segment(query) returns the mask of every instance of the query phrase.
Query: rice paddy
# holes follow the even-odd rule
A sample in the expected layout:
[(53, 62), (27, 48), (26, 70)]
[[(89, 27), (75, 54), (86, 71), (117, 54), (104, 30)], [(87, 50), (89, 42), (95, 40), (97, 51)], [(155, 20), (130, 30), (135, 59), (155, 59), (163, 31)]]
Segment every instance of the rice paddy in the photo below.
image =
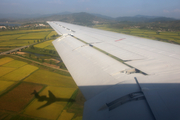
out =
[(30, 104), (29, 105), (28, 107), (27, 107), (23, 113), (23, 114), (30, 115), (36, 117), (44, 118), (49, 119), (53, 119), (53, 120), (57, 119), (63, 109), (64, 109), (65, 105), (64, 103), (64, 105), (55, 103), (52, 103), (52, 104), (41, 109), (36, 109), (41, 106), (42, 106), (48, 102), (46, 101), (41, 101), (41, 102), (36, 99)]
[(0, 77), (14, 70), (16, 68), (6, 67), (0, 67)]
[[(30, 76), (28, 77), (23, 81), (36, 83), (41, 84), (43, 84), (51, 86), (64, 87), (73, 88), (77, 88), (76, 84), (75, 83), (71, 77), (64, 76), (59, 74), (43, 70), (39, 70), (35, 72)], [(38, 77), (38, 81), (36, 80)]]
[[(75, 111), (70, 113), (67, 109), (71, 109), (71, 105), (74, 104), (77, 93), (77, 87), (74, 81), (71, 77), (62, 75), (60, 74), (51, 72), (47, 70), (43, 70), (40, 66), (36, 66), (28, 64), (30, 62), (24, 62), (18, 59), (7, 57), (1, 58), (0, 61), (0, 119), (29, 119), (44, 120), (49, 119), (53, 120), (62, 119), (66, 120), (71, 120), (75, 115), (82, 116), (82, 108), (80, 113), (78, 106), (76, 106), (77, 112)], [(4, 31), (0, 32), (0, 52), (12, 49), (17, 47), (26, 45), (40, 42), (43, 40), (48, 39), (58, 34), (50, 29), (40, 29), (38, 30), (24, 30)], [(54, 50), (52, 54), (55, 54), (55, 49), (52, 44), (52, 40), (50, 40), (34, 45), (35, 48), (40, 49), (46, 51), (50, 50)], [(55, 101), (49, 104), (48, 100), (52, 101), (51, 100), (51, 96), (55, 96)], [(37, 91), (36, 95), (32, 94), (35, 89)], [(37, 94), (41, 97), (37, 98)]]
[(0, 65), (2, 65), (9, 62), (13, 60), (14, 59), (7, 57), (3, 57), (5, 58), (0, 59)]
[(0, 94), (2, 92), (15, 83), (16, 82), (10, 81), (1, 81), (0, 79)]
[(47, 47), (47, 46), (51, 45), (53, 40), (49, 40), (51, 41), (46, 41), (42, 43), (35, 45), (34, 46), (34, 47), (43, 48)]
[(52, 33), (48, 33), (50, 34), (46, 37), (48, 38), (52, 37), (52, 36), (57, 34), (57, 32), (55, 31), (50, 32)]
[[(39, 119), (66, 120), (71, 120), (78, 113), (74, 112), (69, 113), (66, 109), (71, 109), (71, 105), (76, 101), (74, 100), (77, 94), (77, 87), (75, 83), (72, 78), (55, 73), (45, 70), (40, 69), (37, 67), (21, 61), (19, 60), (15, 60), (9, 57), (5, 57), (0, 59), (0, 118), (4, 119), (5, 117), (9, 119), (25, 119), (30, 117), (37, 120)], [(35, 89), (40, 98), (33, 94), (31, 94)], [(18, 115), (12, 115), (7, 111), (13, 112)], [(75, 109), (79, 109), (77, 105)], [(1, 115), (1, 110), (3, 112)], [(52, 100), (53, 97), (53, 102)]]
[(26, 65), (13, 71), (3, 76), (3, 78), (11, 80), (18, 81), (26, 77), (39, 68), (31, 65)]
[(61, 115), (58, 119), (59, 120), (71, 120), (73, 118), (74, 114), (75, 113), (69, 113), (65, 110), (64, 109)]
[(9, 67), (18, 68), (23, 66), (27, 64), (27, 63), (21, 61), (15, 60), (12, 61), (8, 63), (3, 65), (5, 67)]
[(38, 30), (20, 30), (8, 31), (4, 31), (0, 32), (0, 47), (3, 46), (23, 46), (34, 43), (35, 42), (37, 42), (37, 40), (44, 39), (50, 34), (51, 34), (53, 30), (51, 29), (40, 29)]
[(6, 94), (1, 97), (0, 102), (0, 109), (4, 110), (17, 111), (17, 112), (23, 109), (30, 101), (34, 96), (32, 95), (31, 94), (33, 90), (37, 90), (38, 91), (42, 89), (44, 87), (40, 85), (31, 84), (27, 83), (22, 83), (15, 88)]
[(154, 39), (154, 40), (158, 40), (166, 42), (173, 42), (179, 44), (180, 44), (180, 35), (178, 35), (178, 32), (170, 32), (164, 31), (163, 33), (163, 31), (158, 34), (157, 35), (156, 31), (151, 30), (134, 28), (128, 29), (124, 29), (112, 28), (106, 25), (98, 25), (94, 27), (96, 28), (106, 30), (115, 32), (127, 34), (131, 35), (136, 36), (147, 38)]
[(25, 39), (23, 40), (30, 39), (34, 39), (32, 40), (37, 39), (44, 39), (51, 31), (44, 32), (43, 30), (43, 32), (33, 33), (29, 33), (22, 36), (17, 39)]

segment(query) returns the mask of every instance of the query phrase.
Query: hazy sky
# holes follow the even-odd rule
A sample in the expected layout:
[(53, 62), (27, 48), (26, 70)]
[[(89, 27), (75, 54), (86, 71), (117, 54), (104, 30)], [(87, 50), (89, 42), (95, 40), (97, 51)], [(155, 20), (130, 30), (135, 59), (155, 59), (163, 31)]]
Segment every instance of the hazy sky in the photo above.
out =
[(0, 12), (1, 14), (12, 13), (35, 14), (42, 14), (59, 13), (67, 11), (70, 12), (82, 12), (95, 13), (109, 16), (113, 17), (126, 16), (143, 15), (156, 16), (164, 16), (169, 17), (180, 18), (180, 0), (0, 0)]

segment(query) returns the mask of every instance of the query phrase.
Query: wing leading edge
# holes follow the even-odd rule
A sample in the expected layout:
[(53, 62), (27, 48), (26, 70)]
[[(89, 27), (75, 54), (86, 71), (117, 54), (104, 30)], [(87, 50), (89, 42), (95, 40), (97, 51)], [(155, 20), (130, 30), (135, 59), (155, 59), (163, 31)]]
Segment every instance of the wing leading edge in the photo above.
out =
[[(180, 67), (179, 62), (180, 48), (179, 46), (166, 43), (157, 42), (160, 46), (159, 48), (155, 46), (156, 41), (153, 41), (126, 35), (109, 32), (60, 22), (48, 22), (58, 33), (64, 36), (52, 42), (73, 78), (87, 100), (85, 103), (83, 117), (84, 120), (110, 120), (123, 119), (127, 120), (132, 119), (145, 119), (149, 120), (154, 119), (160, 120), (179, 119), (180, 117), (179, 113), (180, 109), (180, 97), (179, 90), (180, 92), (179, 79), (180, 79), (179, 72)], [(111, 57), (112, 55), (120, 59), (121, 63)], [(99, 52), (96, 48), (101, 49)], [(167, 46), (171, 47), (166, 49)]]

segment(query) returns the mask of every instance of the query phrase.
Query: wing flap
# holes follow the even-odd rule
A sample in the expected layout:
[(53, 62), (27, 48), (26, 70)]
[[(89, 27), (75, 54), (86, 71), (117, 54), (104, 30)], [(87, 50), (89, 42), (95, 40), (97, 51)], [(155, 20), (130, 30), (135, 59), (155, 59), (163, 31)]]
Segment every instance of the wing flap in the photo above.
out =
[[(53, 42), (54, 45), (56, 49), (60, 55), (65, 64), (75, 81), (78, 86), (81, 90), (86, 99), (89, 99), (95, 95), (96, 95), (105, 89), (106, 89), (111, 85), (117, 84), (119, 82), (127, 80), (125, 79), (133, 78), (133, 76), (122, 73), (121, 72), (122, 70), (131, 69), (127, 66), (104, 54), (85, 44), (70, 36), (65, 38), (64, 38), (59, 41), (58, 39), (54, 41)], [(101, 85), (103, 86), (96, 89), (90, 89), (87, 87), (82, 87), (85, 86), (99, 86), (97, 85)], [(118, 73), (118, 78), (113, 74)]]

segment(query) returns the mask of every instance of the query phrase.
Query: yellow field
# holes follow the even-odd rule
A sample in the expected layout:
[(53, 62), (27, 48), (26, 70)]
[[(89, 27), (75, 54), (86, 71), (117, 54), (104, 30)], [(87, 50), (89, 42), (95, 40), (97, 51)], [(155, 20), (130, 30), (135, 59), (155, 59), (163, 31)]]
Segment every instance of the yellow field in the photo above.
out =
[(36, 41), (40, 39), (45, 39), (47, 35), (48, 36), (52, 31), (52, 29), (41, 29), (37, 30), (22, 30), (6, 31), (1, 31), (0, 34), (1, 35), (0, 40), (0, 46), (22, 46), (34, 43), (34, 41)]
[(46, 37), (49, 38), (52, 36), (57, 34), (57, 32), (55, 31), (53, 31)]
[(12, 61), (8, 63), (3, 65), (5, 67), (13, 67), (18, 68), (23, 66), (27, 64), (27, 63), (21, 61), (15, 60)]
[(52, 45), (52, 41), (54, 40), (49, 40), (51, 41), (46, 41), (42, 43), (34, 45), (34, 47), (43, 48), (47, 46)]
[(31, 65), (26, 65), (22, 67), (13, 71), (13, 72), (7, 74), (3, 76), (3, 78), (11, 80), (18, 81), (24, 78), (39, 68)]
[(19, 39), (44, 39), (49, 33), (49, 31), (45, 32), (41, 32), (35, 33), (31, 33), (24, 35), (23, 36), (18, 38)]
[(65, 106), (64, 104), (64, 106), (60, 104), (52, 103), (52, 104), (45, 107), (41, 109), (36, 109), (43, 105), (47, 103), (47, 101), (40, 102), (36, 99), (32, 102), (31, 103), (26, 109), (25, 108), (24, 114), (31, 115), (37, 117), (39, 117), (49, 119), (57, 119), (57, 118)]
[(24, 81), (36, 83), (49, 85), (50, 86), (55, 86), (66, 87), (77, 88), (77, 87), (73, 79), (70, 77), (65, 76), (55, 73), (43, 70), (39, 70), (37, 71), (30, 76), (25, 79)]
[[(76, 89), (77, 88), (67, 88), (61, 87), (47, 86), (40, 94), (40, 95), (44, 95), (49, 96), (48, 90), (49, 90), (58, 98), (65, 98), (69, 99), (72, 95)], [(62, 103), (61, 101), (60, 103)]]
[[(76, 89), (77, 88), (65, 88), (49, 86), (47, 87), (38, 95), (43, 96), (49, 97), (49, 93), (48, 91), (50, 90), (58, 100), (54, 102), (53, 102), (50, 104), (41, 108), (40, 107), (46, 104), (47, 102), (47, 100), (41, 101), (39, 101), (36, 99), (29, 105), (28, 106), (25, 110), (24, 114), (30, 115), (34, 116), (39, 117), (50, 119), (57, 119), (57, 118), (66, 105), (68, 100), (66, 101), (61, 101), (60, 98), (65, 98), (69, 99), (72, 95)], [(41, 109), (38, 109), (39, 107)]]
[(4, 91), (5, 90), (10, 86), (16, 82), (10, 81), (0, 81), (0, 92)]
[(11, 35), (1, 36), (0, 38), (0, 42), (2, 40), (6, 40), (15, 39), (23, 35), (21, 34), (17, 35)]
[(14, 60), (14, 59), (7, 57), (3, 58), (1, 58), (0, 61), (0, 65), (2, 65), (11, 61)]
[(0, 77), (14, 70), (15, 70), (15, 68), (7, 67), (0, 67)]
[(58, 120), (71, 120), (73, 118), (74, 114), (75, 113), (69, 113), (65, 111), (67, 110), (63, 110), (63, 113), (62, 111), (60, 118), (59, 116)]
[(81, 117), (77, 117), (71, 120), (82, 120), (82, 115)]
[[(77, 112), (69, 113), (64, 109), (70, 108), (69, 104), (75, 104), (76, 102), (75, 100), (74, 103), (70, 102), (69, 101), (73, 94), (73, 99), (75, 99), (74, 97), (74, 93), (76, 93), (77, 87), (74, 81), (71, 77), (64, 76), (59, 74), (44, 70), (38, 70), (38, 67), (30, 65), (25, 62), (24, 62), (7, 57), (0, 59), (0, 72), (0, 94), (5, 93), (5, 96), (6, 95), (14, 90), (15, 90), (19, 89), (15, 86), (17, 84), (22, 84), (22, 83), (33, 86), (42, 86), (41, 88), (45, 87), (46, 86), (39, 94), (41, 99), (36, 98), (32, 99), (35, 96), (30, 94), (34, 91), (34, 88), (30, 90), (28, 86), (23, 85), (19, 88), (20, 93), (14, 92), (13, 94), (21, 95), (22, 96), (27, 95), (31, 98), (26, 101), (27, 105), (20, 109), (18, 104), (22, 105), (21, 104), (24, 99), (17, 97), (18, 103), (14, 102), (10, 107), (10, 108), (5, 109), (1, 107), (0, 109), (2, 110), (19, 111), (20, 114), (24, 116), (25, 115), (29, 115), (32, 117), (43, 119), (43, 118), (47, 119), (60, 120), (71, 120), (76, 113)], [(51, 91), (51, 93), (56, 97), (49, 97), (49, 91)], [(3, 101), (1, 105), (10, 105), (5, 103), (6, 100)], [(21, 91), (25, 91), (23, 90), (27, 91), (29, 89), (28, 94), (24, 94), (27, 92), (21, 92)], [(12, 95), (9, 95), (8, 100), (9, 100), (13, 99), (11, 97)], [(25, 80), (23, 81), (19, 81), (23, 79)], [(79, 106), (75, 108), (79, 109)], [(78, 116), (77, 120), (80, 120)], [(39, 84), (34, 84), (34, 83), (38, 83)], [(2, 97), (1, 95), (1, 99), (2, 101)], [(2, 115), (0, 115), (1, 119)], [(44, 84), (45, 86), (41, 85)], [(40, 90), (35, 89), (38, 91)], [(21, 94), (23, 93), (24, 95)]]
[(22, 46), (34, 43), (34, 40), (6, 40), (8, 41), (1, 42), (0, 45), (1, 46)]
[(53, 44), (51, 42), (51, 44), (43, 48), (45, 49), (54, 50), (55, 51), (56, 50)]

